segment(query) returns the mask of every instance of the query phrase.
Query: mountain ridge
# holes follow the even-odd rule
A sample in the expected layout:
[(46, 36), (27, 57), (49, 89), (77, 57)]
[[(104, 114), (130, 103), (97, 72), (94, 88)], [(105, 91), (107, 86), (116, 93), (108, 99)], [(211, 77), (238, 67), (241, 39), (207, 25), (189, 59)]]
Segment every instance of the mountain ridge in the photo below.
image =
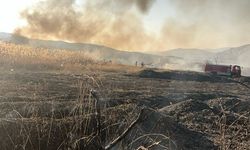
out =
[(245, 67), (250, 67), (250, 62), (248, 58), (250, 54), (250, 44), (243, 45), (238, 47), (234, 47), (222, 48), (218, 49), (218, 52), (214, 52), (217, 50), (210, 51), (207, 49), (189, 49), (181, 48), (158, 52), (150, 53), (135, 52), (123, 51), (112, 48), (105, 46), (96, 44), (82, 43), (71, 43), (63, 41), (44, 40), (34, 39), (30, 39), (26, 37), (9, 33), (0, 32), (0, 41), (10, 42), (16, 44), (28, 45), (32, 47), (38, 47), (52, 49), (80, 50), (85, 52), (96, 59), (105, 61), (110, 60), (119, 63), (131, 65), (135, 65), (136, 62), (140, 63), (143, 62), (148, 65), (151, 64), (151, 67), (168, 68), (169, 64), (171, 67), (169, 68), (184, 69), (191, 69), (192, 71), (192, 66), (195, 64), (199, 66), (207, 62), (213, 63), (224, 64), (236, 64), (241, 65)]
[(15, 44), (28, 45), (32, 47), (46, 48), (51, 49), (58, 49), (77, 50), (81, 50), (97, 58), (97, 56), (99, 60), (111, 60), (116, 62), (117, 63), (129, 64), (130, 65), (135, 64), (136, 60), (138, 62), (143, 62), (147, 64), (159, 64), (157, 65), (163, 64), (168, 62), (168, 61), (167, 57), (150, 54), (143, 53), (139, 52), (133, 52), (117, 50), (109, 47), (100, 45), (84, 43), (70, 43), (62, 41), (42, 40), (34, 39), (30, 39), (23, 36), (0, 32), (0, 40), (3, 41), (13, 43)]

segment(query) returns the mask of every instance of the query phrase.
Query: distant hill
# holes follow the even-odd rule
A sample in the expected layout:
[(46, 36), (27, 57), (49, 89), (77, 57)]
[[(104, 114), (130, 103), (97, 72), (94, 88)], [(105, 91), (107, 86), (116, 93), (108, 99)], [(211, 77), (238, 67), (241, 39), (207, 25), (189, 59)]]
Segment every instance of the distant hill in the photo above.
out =
[(22, 36), (5, 33), (0, 32), (0, 41), (11, 42), (11, 43), (27, 45), (34, 47), (38, 47), (52, 49), (58, 49), (77, 50), (82, 51), (96, 59), (103, 60), (107, 61), (112, 60), (113, 62), (125, 64), (134, 65), (136, 61), (139, 63), (143, 62), (149, 66), (154, 67), (158, 67), (171, 69), (188, 70), (203, 71), (203, 66), (206, 62), (222, 64), (238, 64), (246, 68), (250, 68), (250, 59), (248, 58), (250, 55), (250, 45), (246, 45), (238, 47), (230, 48), (210, 49), (177, 49), (169, 50), (152, 54), (141, 53), (139, 52), (134, 52), (122, 51), (100, 45), (83, 43), (69, 43), (61, 41), (40, 40), (34, 39), (30, 39)]
[(208, 59), (214, 56), (215, 54), (215, 53), (204, 50), (198, 49), (186, 49), (178, 48), (180, 49), (175, 49), (162, 52), (159, 54), (166, 56), (171, 56), (180, 57), (186, 60), (201, 60)]
[(238, 47), (231, 48), (222, 52), (218, 53), (217, 54), (218, 60), (223, 61), (221, 62), (228, 63), (239, 64), (241, 65), (250, 67), (250, 58), (249, 60), (250, 52), (250, 44), (248, 45), (246, 45)]
[(237, 64), (250, 67), (250, 62), (249, 58), (250, 54), (250, 44), (246, 45), (244, 45), (239, 47), (227, 48), (216, 49), (212, 50), (200, 49), (175, 49), (166, 51), (159, 53), (159, 55), (170, 56), (181, 58), (187, 61), (199, 61), (206, 60), (212, 62), (210, 63), (227, 64)]
[(217, 54), (217, 59), (219, 63), (226, 64), (237, 64), (243, 67), (242, 73), (245, 75), (250, 76), (250, 44), (249, 45), (245, 45), (238, 47), (231, 48), (222, 52), (218, 53)]
[(160, 66), (164, 64), (169, 62), (172, 58), (170, 57), (161, 56), (149, 54), (146, 54), (138, 52), (132, 52), (122, 51), (111, 48), (105, 46), (93, 44), (79, 43), (69, 43), (61, 41), (40, 40), (34, 39), (29, 39), (25, 37), (17, 35), (15, 35), (7, 33), (0, 33), (0, 40), (2, 41), (9, 42), (17, 44), (30, 45), (28, 46), (36, 47), (52, 49), (61, 49), (74, 50), (78, 50), (83, 51), (89, 55), (95, 57), (95, 59), (104, 60), (108, 61), (111, 60), (117, 63), (127, 64), (134, 65), (136, 61), (139, 63), (143, 62), (146, 64), (152, 64), (156, 66)]

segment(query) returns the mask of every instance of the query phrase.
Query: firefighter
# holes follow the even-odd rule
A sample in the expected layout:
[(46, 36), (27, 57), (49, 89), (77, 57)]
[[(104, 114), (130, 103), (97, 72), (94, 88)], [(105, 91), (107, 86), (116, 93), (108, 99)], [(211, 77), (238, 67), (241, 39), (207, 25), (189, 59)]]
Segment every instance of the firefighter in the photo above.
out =
[(141, 62), (141, 67), (142, 69), (145, 65), (144, 62)]

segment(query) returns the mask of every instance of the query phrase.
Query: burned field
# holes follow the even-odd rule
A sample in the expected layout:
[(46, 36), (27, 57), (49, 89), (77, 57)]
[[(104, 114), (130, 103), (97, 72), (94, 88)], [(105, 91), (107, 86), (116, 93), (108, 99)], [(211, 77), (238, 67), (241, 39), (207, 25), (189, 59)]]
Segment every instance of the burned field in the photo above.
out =
[(249, 149), (250, 145), (250, 114), (250, 83), (247, 77), (235, 80), (211, 76), (201, 73), (174, 71), (144, 70), (133, 73), (100, 71), (96, 72), (88, 71), (66, 73), (62, 71), (42, 72), (14, 70), (10, 71), (2, 70), (0, 74), (0, 148), (5, 149), (124, 149), (236, 149)]
[[(152, 149), (248, 149), (250, 144), (249, 135), (249, 111), (250, 113), (249, 89), (241, 84), (228, 80), (210, 79), (211, 77), (200, 73), (184, 72), (160, 72), (149, 70), (145, 70), (135, 73), (107, 72), (84, 72), (80, 74), (71, 74), (60, 72), (42, 72), (16, 71), (2, 72), (0, 78), (1, 90), (0, 88), (1, 100), (0, 106), (1, 124), (0, 131), (1, 147), (4, 149), (63, 149), (67, 148), (74, 149), (141, 149), (145, 148)], [(247, 78), (243, 79), (244, 85), (249, 85)], [(98, 105), (95, 103), (98, 98)], [(185, 74), (188, 78), (184, 79)], [(96, 118), (99, 113), (99, 119)]]

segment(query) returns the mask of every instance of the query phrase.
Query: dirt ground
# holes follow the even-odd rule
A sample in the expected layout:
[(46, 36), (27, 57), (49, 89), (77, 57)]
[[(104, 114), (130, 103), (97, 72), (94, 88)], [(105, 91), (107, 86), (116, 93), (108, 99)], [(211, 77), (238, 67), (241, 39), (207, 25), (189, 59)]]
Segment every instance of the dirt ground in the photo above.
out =
[[(0, 70), (0, 146), (4, 149), (109, 149), (108, 145), (120, 137), (120, 138), (110, 149), (199, 149), (249, 149), (250, 145), (250, 88), (250, 79), (246, 77), (234, 80), (224, 77), (213, 77), (202, 73), (175, 71), (145, 70), (136, 73), (116, 72), (105, 72), (101, 71), (97, 72), (82, 71), (81, 73), (53, 71), (49, 72), (41, 71), (5, 70)], [(96, 104), (92, 106), (92, 99), (98, 99), (101, 114), (99, 119), (100, 129), (97, 137), (95, 133), (99, 130), (95, 113)], [(91, 94), (94, 90), (95, 95)]]

